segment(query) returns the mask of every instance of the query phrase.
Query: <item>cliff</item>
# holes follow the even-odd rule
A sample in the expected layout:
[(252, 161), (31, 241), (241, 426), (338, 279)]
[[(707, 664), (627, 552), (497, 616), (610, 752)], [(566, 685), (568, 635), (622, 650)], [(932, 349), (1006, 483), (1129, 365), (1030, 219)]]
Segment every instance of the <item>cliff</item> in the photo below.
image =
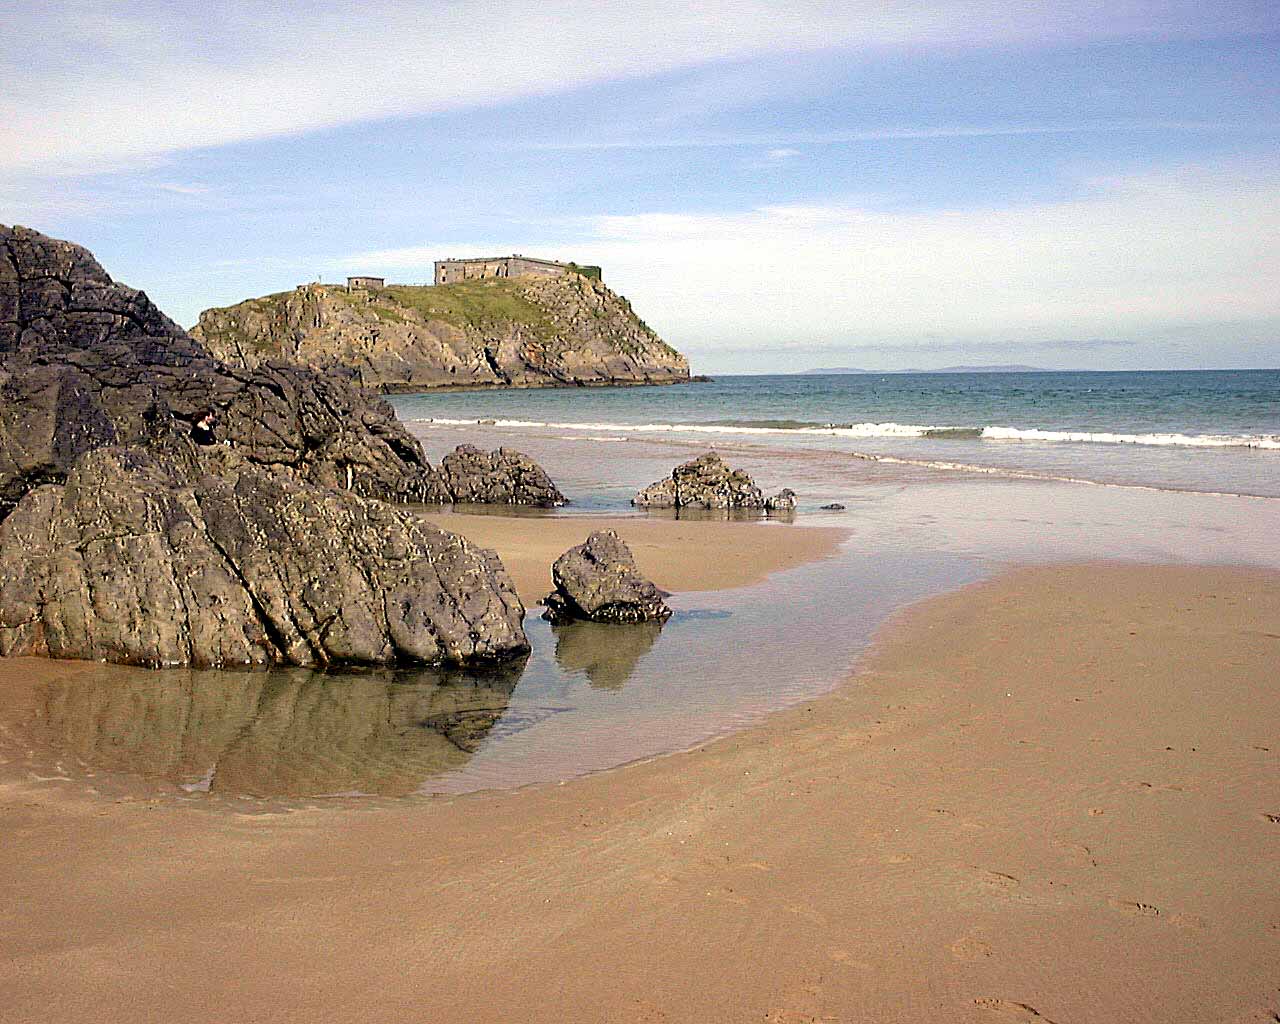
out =
[(627, 301), (599, 281), (579, 273), (550, 278), (521, 277), (477, 280), (437, 286), (392, 285), (375, 291), (349, 290), (344, 286), (313, 284), (203, 312), (191, 333), (224, 362), (251, 368), (267, 360), (284, 359), (317, 368), (344, 366), (354, 370), (363, 386), (388, 391), (406, 391), (445, 386), (540, 386), (674, 383), (689, 380), (688, 361), (638, 318)]

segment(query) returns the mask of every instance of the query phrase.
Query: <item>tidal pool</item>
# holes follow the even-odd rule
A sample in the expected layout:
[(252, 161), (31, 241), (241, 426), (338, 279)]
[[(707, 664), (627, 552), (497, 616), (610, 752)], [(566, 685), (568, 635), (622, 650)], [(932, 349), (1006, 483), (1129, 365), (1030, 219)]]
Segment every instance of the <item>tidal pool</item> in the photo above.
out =
[(321, 673), (299, 669), (252, 672), (135, 669), (98, 665), (35, 682), (21, 700), (7, 700), (1, 722), (8, 767), (40, 780), (87, 781), (95, 787), (129, 785), (181, 797), (309, 798), (366, 795), (393, 797), (502, 788), (564, 779), (691, 746), (750, 724), (765, 714), (828, 690), (840, 681), (884, 617), (910, 601), (978, 578), (977, 563), (950, 556), (876, 556), (849, 550), (831, 559), (777, 574), (760, 584), (736, 590), (673, 597), (674, 616), (664, 624), (551, 626), (532, 610), (525, 623), (534, 650), (527, 659), (487, 671), (416, 669), (354, 673)]

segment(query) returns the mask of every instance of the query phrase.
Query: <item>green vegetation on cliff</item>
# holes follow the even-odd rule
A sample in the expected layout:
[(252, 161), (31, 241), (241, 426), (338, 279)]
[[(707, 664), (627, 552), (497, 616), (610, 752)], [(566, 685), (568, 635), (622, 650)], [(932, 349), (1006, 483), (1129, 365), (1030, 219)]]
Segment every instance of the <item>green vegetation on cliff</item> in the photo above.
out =
[(224, 359), (252, 364), (279, 356), (316, 365), (344, 364), (355, 370), (368, 386), (396, 389), (442, 386), (534, 386), (550, 384), (663, 383), (689, 379), (687, 361), (636, 315), (629, 302), (606, 287), (596, 272), (547, 277), (488, 278), (445, 285), (394, 285), (370, 290), (315, 284), (203, 312), (193, 332)]

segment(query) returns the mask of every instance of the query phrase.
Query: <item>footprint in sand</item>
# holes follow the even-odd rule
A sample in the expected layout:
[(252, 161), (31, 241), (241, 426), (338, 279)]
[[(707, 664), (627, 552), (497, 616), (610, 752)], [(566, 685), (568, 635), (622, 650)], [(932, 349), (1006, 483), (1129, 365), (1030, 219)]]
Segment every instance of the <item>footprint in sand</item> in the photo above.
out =
[(1110, 897), (1107, 902), (1112, 908), (1134, 916), (1153, 917), (1158, 917), (1161, 913), (1157, 907), (1142, 902), (1128, 901)]
[(993, 956), (993, 951), (989, 944), (972, 936), (964, 936), (951, 944), (949, 948), (952, 954), (958, 959), (969, 961), (976, 961)]
[(1093, 867), (1098, 867), (1098, 862), (1089, 846), (1069, 839), (1055, 838), (1053, 843), (1060, 848), (1085, 861)]
[(1039, 1024), (1054, 1024), (1054, 1022), (1045, 1016), (1032, 1006), (1019, 1002), (997, 998), (979, 998), (974, 1000), (975, 1005), (1000, 1016), (1004, 1020), (1019, 1022), (1039, 1022)]

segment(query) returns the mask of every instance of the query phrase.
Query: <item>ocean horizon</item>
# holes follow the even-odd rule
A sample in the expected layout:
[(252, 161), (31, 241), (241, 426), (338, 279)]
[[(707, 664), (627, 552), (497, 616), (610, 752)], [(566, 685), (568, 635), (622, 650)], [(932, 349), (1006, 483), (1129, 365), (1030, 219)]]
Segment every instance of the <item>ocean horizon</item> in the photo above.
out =
[(664, 387), (568, 388), (409, 394), (390, 398), (400, 417), (410, 424), (495, 427), (514, 432), (562, 432), (565, 436), (614, 440), (645, 436), (792, 449), (823, 449), (853, 457), (909, 463), (951, 471), (1280, 498), (1280, 370), (1252, 370), (940, 372), (718, 375), (708, 382)]

